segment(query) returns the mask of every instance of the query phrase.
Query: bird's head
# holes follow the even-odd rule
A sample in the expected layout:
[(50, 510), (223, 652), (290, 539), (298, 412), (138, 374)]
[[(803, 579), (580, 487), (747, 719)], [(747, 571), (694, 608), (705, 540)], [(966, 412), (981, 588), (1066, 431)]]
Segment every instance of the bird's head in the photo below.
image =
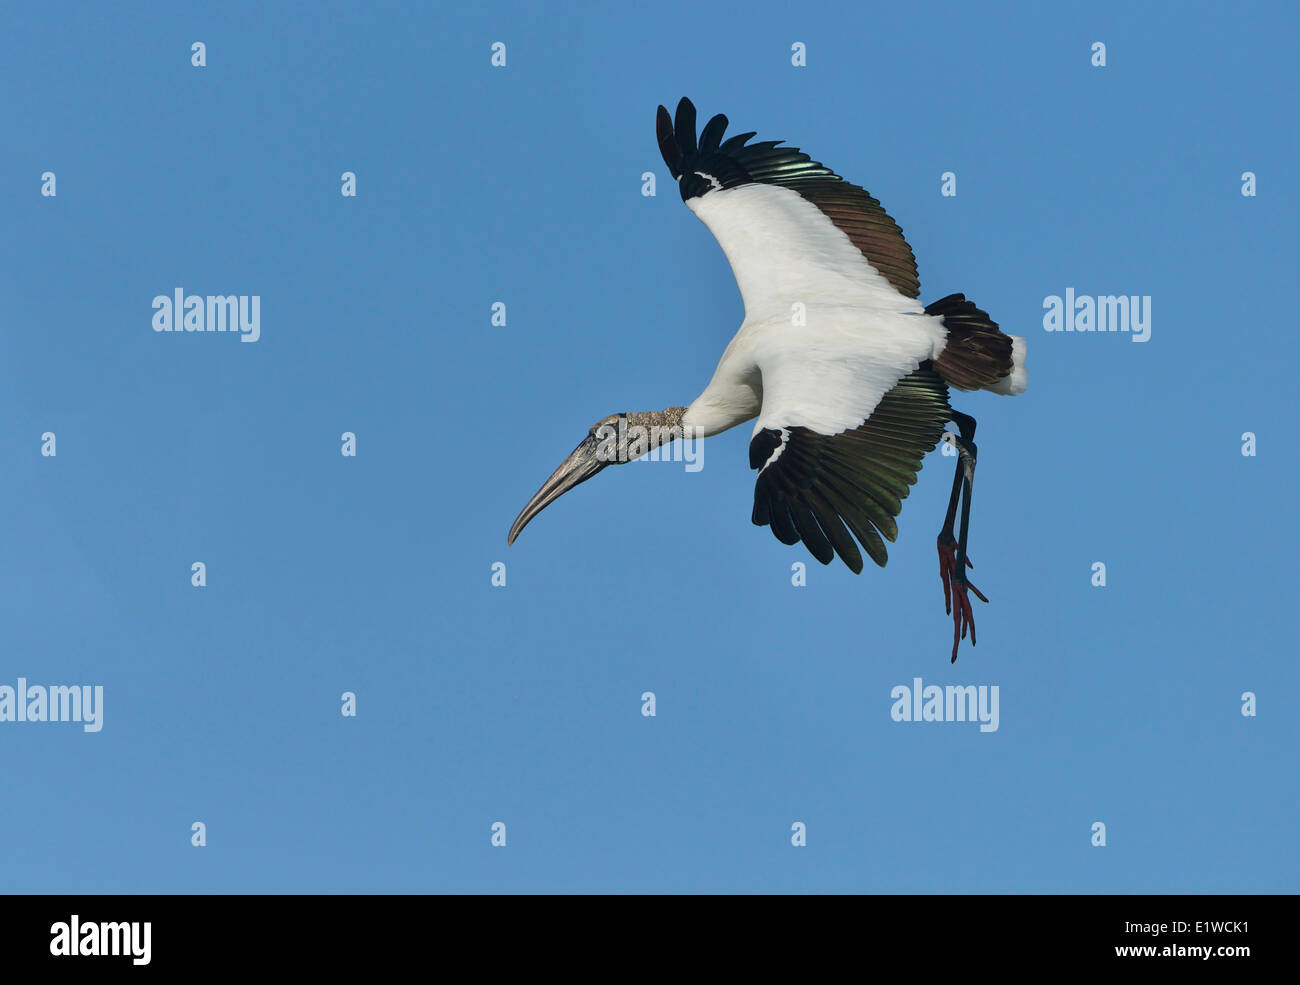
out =
[(512, 525), (508, 535), (508, 544), (512, 544), (522, 530), (535, 516), (565, 493), (589, 479), (610, 465), (622, 464), (634, 460), (681, 435), (680, 422), (686, 408), (674, 407), (662, 412), (612, 414), (600, 420), (590, 428), (587, 435), (566, 458), (524, 507)]
[(525, 526), (539, 513), (562, 495), (598, 473), (611, 464), (620, 464), (629, 460), (626, 456), (628, 431), (626, 414), (612, 414), (597, 422), (589, 430), (587, 435), (565, 459), (520, 512), (509, 532), (508, 543), (512, 543)]

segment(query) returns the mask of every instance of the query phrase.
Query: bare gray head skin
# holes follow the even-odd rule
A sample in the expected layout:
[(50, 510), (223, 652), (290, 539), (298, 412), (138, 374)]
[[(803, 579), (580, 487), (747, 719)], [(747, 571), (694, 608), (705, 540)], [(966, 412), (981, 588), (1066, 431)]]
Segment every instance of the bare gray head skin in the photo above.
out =
[(661, 411), (615, 414), (607, 416), (590, 428), (588, 434), (543, 485), (518, 515), (508, 533), (508, 544), (512, 544), (524, 527), (545, 508), (565, 493), (595, 475), (609, 465), (624, 464), (682, 436), (681, 423), (686, 407), (671, 407)]

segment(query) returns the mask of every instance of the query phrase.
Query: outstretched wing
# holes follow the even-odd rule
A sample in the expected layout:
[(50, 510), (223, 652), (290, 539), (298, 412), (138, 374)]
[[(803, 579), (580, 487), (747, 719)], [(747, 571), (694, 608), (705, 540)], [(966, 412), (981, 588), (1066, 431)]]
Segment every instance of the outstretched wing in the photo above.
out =
[(829, 293), (847, 303), (918, 311), (919, 282), (914, 256), (899, 227), (872, 196), (794, 147), (782, 147), (780, 140), (748, 143), (753, 131), (722, 139), (728, 122), (724, 115), (713, 116), (696, 139), (696, 113), (692, 102), (682, 98), (673, 119), (663, 105), (658, 108), (657, 133), (660, 150), (686, 204), (707, 224), (727, 254), (744, 298), (748, 320), (758, 319), (790, 303)]
[(872, 196), (797, 149), (772, 141), (748, 143), (754, 132), (723, 139), (728, 120), (718, 114), (697, 135), (695, 107), (683, 98), (673, 118), (662, 105), (656, 114), (659, 148), (687, 206), (707, 225), (726, 253), (745, 303), (746, 320), (724, 359), (752, 364), (761, 378), (761, 407), (750, 448), (751, 467), (758, 469), (753, 518), (788, 545), (802, 541), (819, 561), (829, 564), (837, 554), (856, 573), (864, 566), (858, 543), (879, 566), (888, 561), (884, 541), (897, 538), (896, 518), (927, 452), (937, 444), (951, 415), (945, 383), (931, 362), (944, 347), (945, 329), (921, 307), (915, 258), (898, 225)]
[(828, 565), (837, 554), (852, 571), (860, 573), (864, 564), (856, 543), (882, 568), (888, 560), (884, 540), (895, 541), (897, 533), (896, 519), (922, 465), (922, 457), (936, 446), (951, 415), (947, 386), (928, 362), (899, 381), (880, 400), (868, 417), (856, 425), (827, 435), (804, 425), (764, 427), (756, 432), (750, 444), (750, 466), (758, 470), (752, 520), (757, 526), (769, 525), (778, 540), (791, 545), (802, 541), (817, 560)]

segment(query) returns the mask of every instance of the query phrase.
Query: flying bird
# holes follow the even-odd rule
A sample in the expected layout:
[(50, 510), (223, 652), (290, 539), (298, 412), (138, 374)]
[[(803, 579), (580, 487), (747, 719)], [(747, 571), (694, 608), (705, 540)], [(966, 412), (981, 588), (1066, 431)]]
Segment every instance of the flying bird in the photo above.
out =
[(754, 131), (724, 138), (728, 119), (716, 114), (697, 135), (695, 106), (682, 98), (673, 117), (660, 105), (656, 122), (659, 149), (687, 207), (708, 227), (726, 254), (743, 298), (745, 316), (705, 389), (689, 406), (611, 415), (599, 421), (521, 511), (508, 533), (509, 544), (543, 508), (609, 465), (628, 461), (683, 435), (707, 437), (755, 419), (749, 450), (749, 464), (757, 473), (751, 522), (769, 528), (784, 545), (802, 544), (824, 565), (838, 556), (855, 574), (863, 571), (863, 551), (880, 567), (888, 561), (885, 542), (897, 539), (896, 518), (927, 453), (943, 441), (955, 448), (957, 460), (950, 499), (937, 542), (945, 608), (954, 625), (952, 661), (968, 631), (976, 644), (970, 594), (988, 601), (967, 577), (970, 506), (977, 455), (974, 418), (949, 406), (949, 388), (1019, 395), (1027, 385), (1025, 341), (1003, 333), (989, 315), (959, 293), (922, 306), (915, 258), (898, 225), (869, 193), (783, 141), (751, 141)]

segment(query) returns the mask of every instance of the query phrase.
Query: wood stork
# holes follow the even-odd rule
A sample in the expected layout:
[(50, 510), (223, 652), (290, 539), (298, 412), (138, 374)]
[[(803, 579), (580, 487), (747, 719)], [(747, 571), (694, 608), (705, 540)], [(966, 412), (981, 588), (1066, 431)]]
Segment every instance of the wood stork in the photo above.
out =
[[(721, 114), (710, 119), (697, 139), (695, 107), (682, 98), (673, 117), (660, 105), (656, 121), (659, 148), (685, 203), (712, 232), (726, 254), (742, 295), (746, 315), (705, 389), (689, 407), (610, 415), (595, 426), (521, 511), (508, 533), (508, 544), (545, 507), (610, 464), (625, 462), (684, 434), (707, 437), (756, 418), (749, 449), (750, 466), (757, 471), (752, 520), (789, 546), (800, 541), (824, 565), (838, 555), (855, 574), (863, 569), (862, 549), (882, 568), (888, 560), (884, 540), (895, 541), (897, 516), (927, 452), (944, 440), (958, 451), (950, 502), (937, 542), (946, 610), (954, 622), (952, 661), (968, 629), (974, 646), (975, 630), (968, 592), (988, 600), (966, 577), (970, 505), (977, 454), (974, 419), (949, 407), (949, 387), (1018, 395), (1027, 385), (1025, 340), (1004, 334), (985, 312), (958, 293), (922, 307), (914, 255), (900, 228), (871, 195), (781, 140), (750, 143), (753, 131), (722, 139), (729, 120)], [(960, 501), (959, 534), (953, 536)]]

